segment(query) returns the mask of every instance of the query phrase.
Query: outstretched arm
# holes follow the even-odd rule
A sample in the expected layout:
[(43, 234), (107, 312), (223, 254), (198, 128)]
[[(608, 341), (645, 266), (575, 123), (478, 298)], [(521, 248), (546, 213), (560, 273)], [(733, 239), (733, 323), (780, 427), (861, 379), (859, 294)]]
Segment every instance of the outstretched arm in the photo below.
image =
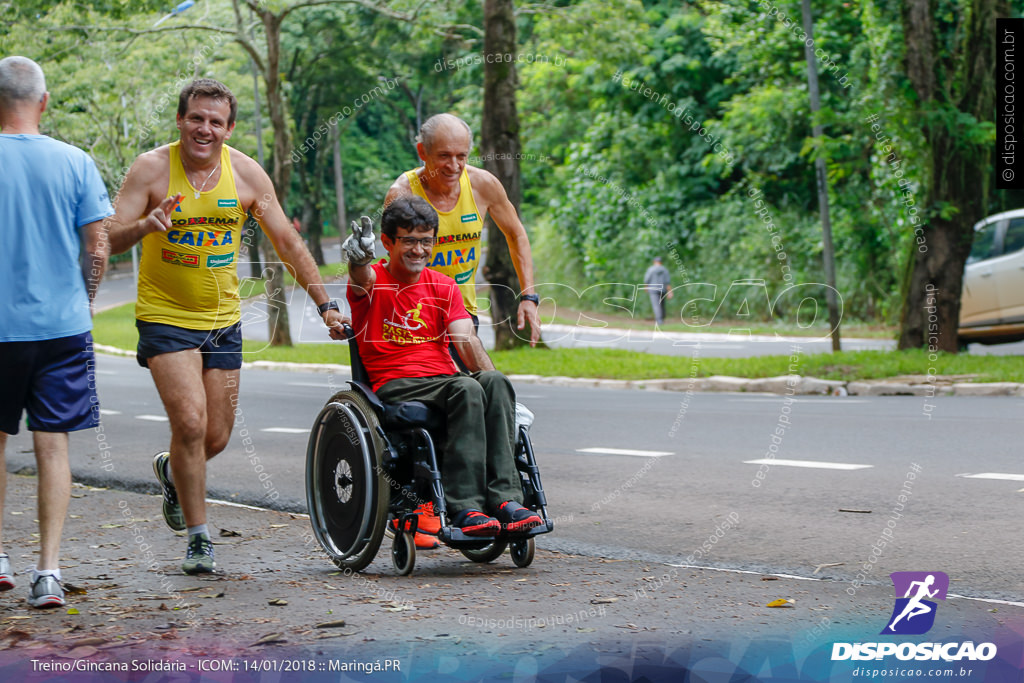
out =
[[(153, 153), (147, 153), (139, 157), (132, 165), (114, 202), (115, 214), (107, 219), (105, 223), (109, 239), (109, 249), (112, 254), (119, 254), (125, 252), (151, 232), (165, 232), (171, 228), (171, 214), (183, 197), (181, 194), (164, 198), (157, 203), (157, 199), (151, 196), (150, 187), (160, 182), (159, 166), (161, 160)], [(147, 214), (152, 201), (157, 205)]]
[[(500, 182), (491, 174), (485, 171), (479, 176), (484, 182), (478, 183), (481, 196), (487, 203), (487, 210), (494, 222), (505, 236), (521, 288), (520, 294), (535, 294), (531, 247), (527, 233), (515, 209)], [(520, 301), (517, 316), (517, 329), (523, 330), (527, 321), (530, 326), (530, 338), (531, 346), (535, 346), (541, 335), (541, 326), (537, 304), (530, 301)]]
[[(324, 287), (314, 260), (298, 234), (291, 225), (277, 199), (271, 180), (264, 170), (255, 162), (245, 156), (246, 160), (235, 166), (244, 170), (247, 182), (255, 189), (258, 200), (249, 209), (273, 245), (279, 257), (297, 283), (303, 287), (318, 307), (330, 300)], [(321, 315), (331, 337), (338, 340), (346, 338), (341, 326), (345, 319), (339, 311), (327, 310)]]

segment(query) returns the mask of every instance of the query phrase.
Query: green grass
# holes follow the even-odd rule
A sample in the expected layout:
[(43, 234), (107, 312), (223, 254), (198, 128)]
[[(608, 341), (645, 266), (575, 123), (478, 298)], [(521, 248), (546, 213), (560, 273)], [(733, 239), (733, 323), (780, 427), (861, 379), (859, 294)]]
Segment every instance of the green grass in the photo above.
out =
[[(726, 358), (666, 356), (614, 349), (586, 348), (582, 349), (521, 349), (492, 353), (495, 366), (507, 374), (528, 374), (617, 379), (689, 378), (696, 365), (696, 377), (722, 375), (753, 378), (777, 376), (790, 374), (790, 356), (764, 356), (748, 358)], [(905, 352), (857, 351), (801, 355), (794, 369), (796, 374), (837, 380), (878, 379), (903, 375), (972, 375), (977, 382), (1007, 381), (1024, 383), (1024, 362), (1018, 357), (939, 354), (934, 362), (929, 360), (927, 351), (918, 350)], [(266, 342), (244, 341), (245, 361), (261, 360), (318, 363), (349, 364), (347, 346), (343, 343), (302, 344), (291, 347), (268, 347)], [(127, 304), (98, 314), (94, 319), (94, 340), (99, 343), (130, 350), (136, 347), (137, 335), (134, 323), (134, 304)]]
[[(492, 357), (497, 367), (509, 374), (530, 374), (619, 379), (689, 378), (696, 368), (696, 377), (719, 375), (754, 378), (778, 376), (790, 374), (790, 356), (763, 356), (748, 358), (672, 357), (613, 349), (586, 348), (533, 350), (523, 349), (493, 353)], [(878, 379), (903, 375), (976, 375), (974, 381), (986, 382), (999, 381), (1024, 382), (1024, 362), (1015, 357), (977, 356), (939, 354), (935, 362), (929, 361), (926, 350), (900, 352), (872, 351), (856, 351), (835, 353), (802, 354), (794, 368), (795, 374), (847, 381), (861, 379)]]
[[(669, 321), (659, 327), (662, 331), (692, 333), (727, 333), (731, 330), (749, 330), (751, 335), (773, 335), (820, 338), (828, 338), (831, 330), (826, 323), (802, 328), (795, 324), (715, 319), (713, 323), (701, 326)], [(544, 302), (541, 308), (541, 319), (550, 323), (591, 327), (600, 327), (602, 322), (615, 329), (636, 329), (651, 330), (654, 326), (653, 318), (635, 317), (559, 307), (556, 315), (554, 307)], [(891, 326), (855, 321), (842, 321), (839, 334), (845, 338), (868, 338), (891, 339), (895, 338), (897, 330)]]

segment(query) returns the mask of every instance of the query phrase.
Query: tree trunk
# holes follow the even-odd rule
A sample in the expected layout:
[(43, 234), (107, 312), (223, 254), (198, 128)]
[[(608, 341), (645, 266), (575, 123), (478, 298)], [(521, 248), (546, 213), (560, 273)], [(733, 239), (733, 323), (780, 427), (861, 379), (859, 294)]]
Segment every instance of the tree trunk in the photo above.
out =
[[(266, 69), (263, 74), (267, 91), (267, 105), (274, 135), (271, 176), (279, 202), (283, 208), (286, 204), (291, 170), (290, 143), (284, 100), (281, 89), (280, 66), (281, 17), (261, 7), (258, 11), (264, 27), (267, 45)], [(284, 268), (279, 259), (268, 239), (264, 241), (264, 259), (271, 271), (271, 276), (267, 284), (269, 340), (272, 346), (292, 346), (283, 276)]]
[[(934, 6), (929, 0), (907, 0), (902, 18), (906, 41), (906, 70), (916, 93), (928, 152), (930, 175), (919, 212), (923, 222), (923, 243), (915, 243), (907, 277), (898, 349), (925, 347), (954, 353), (958, 351), (957, 333), (964, 266), (973, 241), (973, 225), (985, 215), (989, 186), (991, 145), (970, 142), (980, 137), (974, 127), (994, 120), (995, 98), (995, 47), (994, 30), (999, 0), (970, 0), (964, 30), (946, 33), (951, 44), (956, 34), (963, 35), (962, 44), (940, 46)], [(976, 120), (964, 122), (963, 113)], [(951, 57), (937, 59), (940, 53)]]
[(336, 217), (339, 233), (339, 239), (342, 244), (347, 236), (347, 225), (343, 171), (343, 165), (341, 155), (340, 133), (339, 128), (336, 124), (331, 130), (333, 153), (333, 171), (336, 201)]
[[(484, 85), (481, 148), (485, 168), (499, 178), (518, 213), (521, 200), (519, 123), (516, 105), (517, 74), (514, 63), (503, 59), (486, 59), (487, 54), (516, 54), (516, 28), (513, 0), (484, 0)], [(488, 251), (484, 269), (485, 278), (492, 285), (490, 295), (497, 351), (529, 343), (516, 329), (519, 283), (505, 237), (489, 217), (486, 223)]]

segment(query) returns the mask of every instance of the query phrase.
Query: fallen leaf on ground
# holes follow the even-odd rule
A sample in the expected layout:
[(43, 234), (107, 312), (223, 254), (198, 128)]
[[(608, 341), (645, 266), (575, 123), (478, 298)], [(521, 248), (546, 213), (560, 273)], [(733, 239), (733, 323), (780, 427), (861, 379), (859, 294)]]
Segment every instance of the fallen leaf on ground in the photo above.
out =
[(69, 615), (79, 615), (80, 613), (78, 609), (74, 608), (69, 608), (66, 613)]
[(790, 599), (778, 599), (767, 603), (766, 607), (772, 608), (776, 608), (791, 607), (794, 603), (794, 601)]
[(590, 601), (591, 604), (608, 604), (612, 603), (617, 602), (618, 598), (616, 597), (610, 597), (608, 598), (597, 598)]
[(336, 621), (325, 622), (316, 624), (315, 628), (331, 628), (344, 627), (346, 624), (345, 620), (334, 620)]
[(98, 651), (95, 647), (87, 646), (82, 647), (77, 647), (64, 654), (57, 653), (57, 656), (72, 659), (81, 659), (95, 655)]
[(582, 628), (577, 628), (577, 632), (581, 633), (585, 633), (596, 632), (596, 628), (589, 627)]
[(66, 583), (62, 585), (66, 595), (84, 595), (88, 593), (85, 588), (70, 583)]
[(274, 606), (283, 606), (288, 604), (287, 600), (279, 598), (268, 600), (268, 604)]
[(283, 633), (272, 633), (262, 637), (251, 645), (254, 646), (271, 644), (276, 643), (282, 643), (287, 642)]
[(243, 535), (237, 531), (225, 529), (221, 528), (218, 534), (222, 537), (240, 537)]

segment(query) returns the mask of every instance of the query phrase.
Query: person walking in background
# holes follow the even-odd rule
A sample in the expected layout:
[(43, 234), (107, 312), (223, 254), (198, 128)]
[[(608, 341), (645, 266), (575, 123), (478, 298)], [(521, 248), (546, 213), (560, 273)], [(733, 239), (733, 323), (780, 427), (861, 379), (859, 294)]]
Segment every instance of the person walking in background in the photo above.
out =
[(672, 299), (670, 272), (663, 266), (661, 257), (655, 257), (652, 264), (647, 270), (644, 277), (645, 288), (649, 294), (657, 326), (664, 324), (665, 306), (665, 299)]
[[(40, 134), (40, 122), (50, 100), (41, 66), (26, 57), (13, 56), (0, 60), (0, 164), (4, 177), (0, 187), (0, 345), (0, 505), (1, 522), (6, 483), (5, 448), (8, 434), (17, 434), (22, 413), (27, 411), (27, 426), (32, 433), (38, 476), (39, 559), (32, 573), (28, 602), (35, 608), (59, 607), (65, 604), (59, 565), (59, 544), (70, 499), (71, 477), (68, 456), (69, 432), (93, 428), (99, 424), (99, 406), (95, 386), (92, 322), (93, 299), (107, 264), (109, 248), (103, 221), (113, 213), (107, 190), (92, 159), (84, 151)], [(12, 565), (0, 542), (0, 592), (14, 588)]]

